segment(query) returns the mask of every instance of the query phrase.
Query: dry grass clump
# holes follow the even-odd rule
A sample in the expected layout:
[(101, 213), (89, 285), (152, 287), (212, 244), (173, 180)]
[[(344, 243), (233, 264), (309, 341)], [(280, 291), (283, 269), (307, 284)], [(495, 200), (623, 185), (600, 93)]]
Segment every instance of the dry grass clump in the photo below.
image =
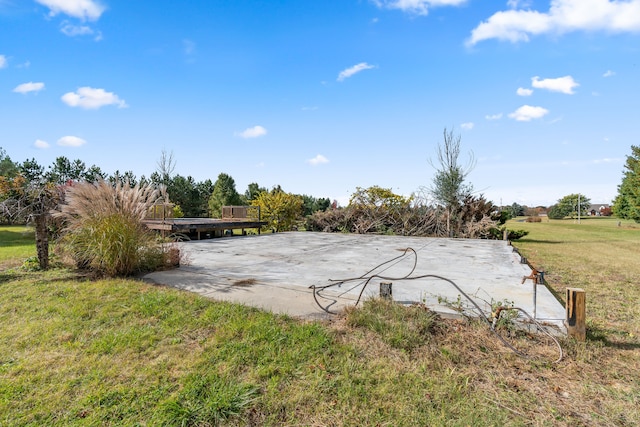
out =
[(428, 342), (436, 326), (437, 315), (422, 305), (418, 305), (406, 307), (385, 299), (378, 298), (365, 301), (361, 307), (349, 307), (346, 311), (346, 325), (350, 327), (363, 328), (377, 334), (383, 342), (395, 349), (411, 352)]
[(94, 184), (86, 182), (75, 184), (67, 190), (64, 202), (53, 215), (57, 219), (63, 223), (61, 240), (63, 252), (71, 257), (78, 267), (92, 269), (99, 273), (109, 276), (129, 275), (138, 271), (153, 269), (165, 264), (165, 255), (176, 256), (173, 252), (163, 250), (157, 243), (155, 237), (142, 222), (150, 208), (164, 196), (162, 191), (148, 184), (131, 187), (128, 183), (112, 185), (104, 180)]

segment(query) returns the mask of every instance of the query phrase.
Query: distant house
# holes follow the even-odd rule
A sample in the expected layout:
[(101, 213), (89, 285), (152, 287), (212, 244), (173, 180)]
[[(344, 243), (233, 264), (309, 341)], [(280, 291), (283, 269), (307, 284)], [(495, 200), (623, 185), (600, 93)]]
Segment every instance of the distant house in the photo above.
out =
[(591, 204), (588, 209), (588, 215), (593, 216), (610, 216), (611, 214), (611, 208), (609, 204), (603, 204)]

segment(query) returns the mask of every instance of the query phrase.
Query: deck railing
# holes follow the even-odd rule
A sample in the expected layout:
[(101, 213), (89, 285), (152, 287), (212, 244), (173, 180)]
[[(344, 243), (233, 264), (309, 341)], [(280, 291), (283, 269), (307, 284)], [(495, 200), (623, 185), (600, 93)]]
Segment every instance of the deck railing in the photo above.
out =
[(260, 221), (260, 206), (222, 206), (222, 219), (225, 220), (232, 219), (241, 220), (245, 220)]

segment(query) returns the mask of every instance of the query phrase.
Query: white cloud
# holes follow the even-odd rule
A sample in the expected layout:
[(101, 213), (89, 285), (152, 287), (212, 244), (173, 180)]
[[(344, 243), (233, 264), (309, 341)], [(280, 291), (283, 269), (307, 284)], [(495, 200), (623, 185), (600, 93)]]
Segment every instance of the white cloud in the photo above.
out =
[(485, 119), (490, 120), (498, 120), (502, 118), (503, 114), (502, 113), (499, 113), (491, 115), (487, 115), (486, 114)]
[(472, 130), (474, 127), (474, 123), (472, 122), (461, 123), (461, 128), (467, 130)]
[(103, 89), (99, 89), (88, 87), (81, 87), (75, 92), (71, 92), (64, 94), (61, 98), (63, 102), (72, 107), (79, 107), (85, 109), (97, 109), (109, 105), (114, 105), (120, 108), (124, 108), (128, 107), (125, 101), (120, 99), (117, 95), (111, 92), (107, 92)]
[(307, 160), (308, 163), (314, 166), (321, 164), (324, 164), (329, 162), (329, 160), (324, 156), (320, 154), (317, 155), (317, 156), (311, 159)]
[(497, 12), (487, 20), (480, 23), (472, 32), (466, 44), (473, 45), (484, 40), (495, 39), (513, 42), (529, 41), (529, 36), (544, 34), (562, 34), (575, 31), (603, 31), (615, 33), (640, 31), (640, 0), (621, 1), (617, 0), (551, 0), (549, 11), (543, 12), (527, 9), (501, 11)]
[(529, 8), (531, 4), (531, 0), (508, 0), (507, 2), (507, 6), (513, 9), (518, 9)]
[(68, 147), (79, 147), (87, 143), (84, 139), (74, 136), (65, 136), (61, 138), (57, 141), (57, 145)]
[(611, 70), (607, 70), (603, 75), (603, 77), (611, 77), (615, 75), (616, 74), (615, 72)]
[(597, 164), (617, 163), (622, 163), (622, 159), (620, 158), (603, 158), (601, 159), (596, 159), (592, 161), (592, 163)]
[(533, 119), (537, 119), (542, 117), (549, 113), (549, 111), (542, 107), (526, 105), (522, 106), (512, 113), (509, 114), (509, 117), (518, 121), (530, 121)]
[(24, 83), (19, 85), (13, 89), (13, 92), (25, 94), (31, 92), (37, 92), (45, 88), (45, 84), (41, 82), (30, 82), (28, 83)]
[(532, 95), (533, 91), (533, 90), (525, 88), (518, 88), (516, 93), (520, 96), (528, 96)]
[(51, 17), (61, 13), (83, 20), (89, 20), (94, 21), (100, 18), (101, 14), (107, 9), (101, 4), (94, 0), (37, 0), (35, 1), (49, 8)]
[(50, 144), (47, 142), (43, 140), (38, 139), (34, 142), (34, 146), (37, 148), (42, 149), (46, 149), (50, 147)]
[(255, 138), (263, 136), (267, 134), (267, 130), (263, 127), (258, 125), (253, 127), (245, 129), (245, 130), (241, 132), (237, 132), (236, 135), (242, 138), (248, 139), (251, 138)]
[(0, 69), (5, 68), (7, 67), (7, 63), (8, 63), (7, 59), (5, 55), (0, 55)]
[(102, 40), (102, 33), (99, 31), (97, 31), (90, 27), (85, 25), (76, 25), (72, 24), (65, 20), (61, 25), (60, 30), (62, 33), (70, 37), (83, 36), (91, 36), (95, 35), (94, 40), (98, 41)]
[(427, 15), (429, 7), (448, 6), (456, 6), (464, 4), (468, 0), (372, 0), (373, 3), (380, 8), (397, 9), (405, 12), (414, 13), (420, 15)]
[(338, 76), (337, 81), (343, 81), (348, 78), (362, 71), (369, 69), (375, 68), (375, 66), (365, 63), (367, 62), (362, 62), (344, 70), (340, 72)]
[(580, 85), (576, 82), (575, 82), (572, 76), (566, 76), (558, 78), (552, 79), (545, 79), (541, 80), (538, 76), (532, 77), (532, 86), (536, 88), (550, 90), (548, 91), (559, 92), (566, 94), (574, 94), (573, 89)]
[(80, 26), (71, 24), (65, 21), (61, 27), (61, 32), (66, 35), (71, 37), (83, 35), (91, 35), (95, 32), (89, 27), (84, 25)]

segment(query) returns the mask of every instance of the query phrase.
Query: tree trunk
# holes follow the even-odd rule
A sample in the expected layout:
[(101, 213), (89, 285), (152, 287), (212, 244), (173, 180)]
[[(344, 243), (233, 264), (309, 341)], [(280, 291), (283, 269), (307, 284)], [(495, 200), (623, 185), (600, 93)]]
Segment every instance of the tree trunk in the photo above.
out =
[(37, 254), (40, 268), (43, 270), (47, 270), (49, 265), (49, 243), (47, 225), (47, 214), (43, 213), (34, 215), (35, 227), (35, 235)]

